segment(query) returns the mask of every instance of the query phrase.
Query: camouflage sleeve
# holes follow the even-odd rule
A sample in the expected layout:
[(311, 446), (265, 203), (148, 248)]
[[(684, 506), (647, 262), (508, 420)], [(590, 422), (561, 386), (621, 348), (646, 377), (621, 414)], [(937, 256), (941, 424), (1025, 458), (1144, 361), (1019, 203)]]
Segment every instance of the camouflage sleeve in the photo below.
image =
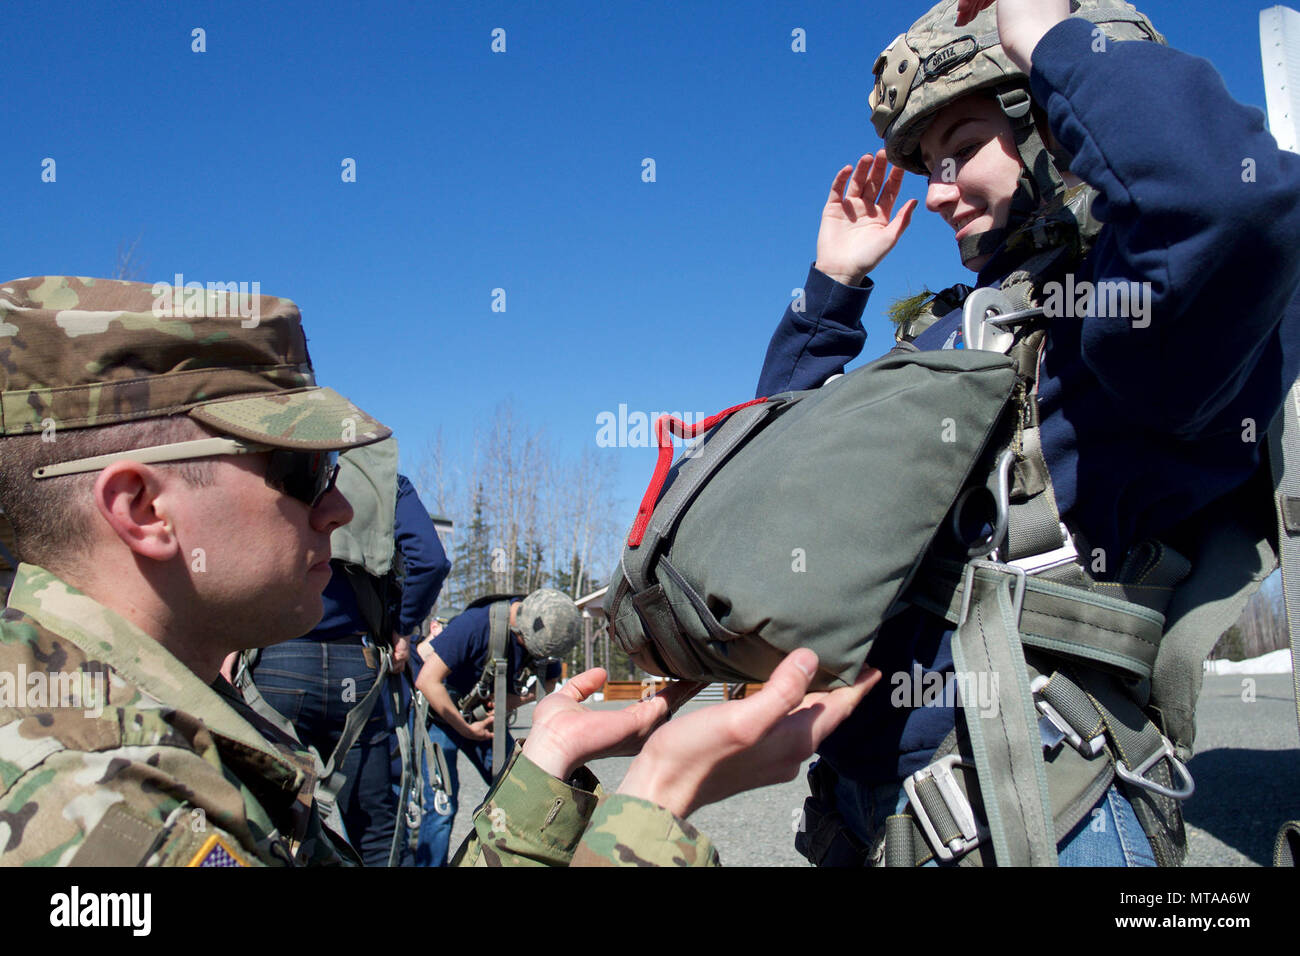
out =
[[(226, 820), (177, 798), (160, 767), (121, 752), (85, 753), (57, 749), (57, 742), (45, 739), (56, 746), (34, 768), (6, 779), (0, 798), (0, 865), (149, 866), (264, 866), (230, 829), (220, 825)], [(187, 755), (197, 764), (203, 763), (197, 755)], [(16, 769), (10, 764), (0, 766), (0, 770)]]
[(569, 784), (543, 771), (522, 754), (522, 747), (517, 747), (509, 763), (475, 814), (472, 831), (453, 859), (453, 866), (568, 866), (601, 794), (598, 781), (587, 769), (580, 769)]
[(601, 800), (572, 859), (572, 866), (720, 866), (719, 855), (710, 840), (689, 823), (674, 816), (671, 812), (648, 801), (620, 794), (615, 794)]

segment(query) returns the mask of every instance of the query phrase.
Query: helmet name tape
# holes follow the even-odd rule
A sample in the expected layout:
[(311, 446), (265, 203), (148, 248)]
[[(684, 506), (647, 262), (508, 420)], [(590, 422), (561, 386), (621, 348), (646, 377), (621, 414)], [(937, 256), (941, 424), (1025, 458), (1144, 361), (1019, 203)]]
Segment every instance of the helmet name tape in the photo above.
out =
[(933, 53), (924, 60), (924, 69), (927, 79), (942, 75), (973, 58), (979, 47), (978, 42), (974, 36), (967, 35), (957, 39)]

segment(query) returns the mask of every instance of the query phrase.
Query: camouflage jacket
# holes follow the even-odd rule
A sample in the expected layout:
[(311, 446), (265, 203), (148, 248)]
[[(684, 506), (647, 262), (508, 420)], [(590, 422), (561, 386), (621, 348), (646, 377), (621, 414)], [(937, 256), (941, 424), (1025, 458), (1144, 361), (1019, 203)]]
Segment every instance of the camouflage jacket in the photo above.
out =
[(452, 861), (457, 866), (718, 866), (720, 859), (710, 840), (687, 822), (648, 801), (620, 794), (604, 795), (596, 778), (584, 767), (565, 783), (537, 767), (517, 748), (505, 770), (474, 815), (473, 830)]
[(312, 797), (316, 781), (312, 759), (258, 717), (221, 678), (210, 687), (143, 631), (43, 569), (21, 564), (7, 606), (0, 615), (0, 865), (176, 865), (201, 866), (335, 864), (351, 861), (350, 848), (337, 847), (323, 828)]

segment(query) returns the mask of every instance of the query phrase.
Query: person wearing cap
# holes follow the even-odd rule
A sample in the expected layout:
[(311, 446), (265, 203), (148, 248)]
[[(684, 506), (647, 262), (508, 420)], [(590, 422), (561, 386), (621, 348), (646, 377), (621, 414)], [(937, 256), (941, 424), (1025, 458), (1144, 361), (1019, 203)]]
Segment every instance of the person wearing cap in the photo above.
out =
[[(953, 229), (962, 265), (977, 274), (977, 289), (1034, 286), (1033, 303), (1055, 311), (1039, 361), (1038, 400), (1042, 454), (1061, 520), (1089, 574), (1112, 583), (1141, 542), (1162, 539), (1207, 506), (1246, 484), (1260, 464), (1260, 444), (1243, 436), (1248, 421), (1267, 429), (1300, 367), (1300, 243), (1300, 158), (1277, 148), (1258, 110), (1234, 102), (1209, 62), (1170, 49), (1145, 15), (1115, 0), (945, 0), (926, 13), (875, 60), (870, 119), (886, 148), (838, 171), (826, 202), (802, 312), (788, 309), (771, 340), (757, 394), (818, 387), (858, 355), (867, 337), (859, 320), (872, 288), (871, 276), (906, 230), (915, 202), (896, 208), (904, 169), (929, 178), (924, 204)], [(808, 812), (826, 825), (802, 841), (814, 863), (855, 865), (883, 859), (887, 816), (917, 816), (901, 786), (964, 734), (952, 706), (898, 707), (888, 695), (873, 695), (820, 747)], [(1148, 789), (1119, 781), (1076, 805), (1054, 807), (1060, 864), (1178, 864), (1185, 849), (1176, 801), (1157, 802)], [(887, 673), (951, 677), (953, 628), (942, 617), (914, 605), (885, 623), (868, 660)], [(971, 288), (956, 285), (904, 313), (897, 338), (922, 349), (964, 348), (961, 304)], [(1116, 284), (1138, 296), (1123, 315), (1050, 302), (1052, 280), (1068, 290)], [(1164, 700), (1162, 724), (1179, 721), (1178, 754), (1187, 759), (1193, 702)]]
[(218, 671), (229, 653), (272, 644), (306, 633), (321, 619), (321, 592), (330, 578), (330, 534), (353, 515), (335, 485), (337, 451), (380, 441), (391, 431), (330, 389), (316, 386), (297, 307), (285, 298), (256, 296), (251, 323), (220, 296), (190, 296), (183, 316), (159, 305), (160, 297), (184, 291), (116, 280), (53, 276), (0, 283), (0, 505), (13, 525), (20, 564), (0, 625), (0, 673), (25, 678), (27, 693), (0, 703), (0, 863), (227, 866), (341, 862), (355, 855), (323, 830), (313, 798), (314, 765), (298, 746), (253, 713)]
[[(260, 295), (250, 304), (254, 322), (216, 296), (188, 303), (182, 315), (157, 303), (184, 290), (86, 277), (45, 276), (0, 283), (0, 507), (12, 523), (20, 565), (0, 623), (0, 865), (157, 865), (215, 867), (360, 863), (345, 840), (324, 826), (316, 799), (316, 763), (299, 742), (259, 716), (219, 672), (228, 655), (304, 635), (319, 622), (330, 569), (330, 535), (352, 518), (352, 508), (336, 486), (336, 452), (382, 441), (391, 431), (338, 394), (316, 386), (297, 307), (289, 300)], [(604, 680), (599, 672), (551, 705), (534, 728), (533, 760), (520, 754), (499, 778), (491, 821), (467, 844), (463, 862), (569, 863), (590, 840), (590, 862), (601, 862), (612, 826), (643, 859), (717, 861), (710, 845), (680, 819), (696, 807), (796, 771), (809, 746), (843, 717), (867, 687), (847, 688), (800, 703), (816, 658), (792, 659), (770, 693), (673, 731), (635, 762), (615, 820), (600, 819), (584, 761), (639, 751), (689, 688), (626, 712), (586, 713), (578, 703)], [(576, 626), (554, 597), (544, 596), (516, 612), (516, 625), (539, 655), (570, 646)]]
[[(463, 751), (486, 784), (492, 781), (493, 713), (473, 721), (462, 714), (458, 703), (479, 684), (491, 654), (492, 605), (509, 603), (506, 686), (510, 689), (511, 710), (535, 699), (534, 693), (514, 694), (518, 674), (530, 661), (546, 661), (544, 672), (537, 674), (549, 694), (562, 671), (559, 659), (581, 638), (581, 614), (571, 598), (555, 589), (539, 589), (524, 597), (473, 605), (451, 620), (428, 644), (429, 649), (416, 677), (416, 687), (429, 700), (431, 740), (443, 748), (450, 779), (446, 781), (449, 800), (446, 813), (428, 812), (422, 820), (415, 862), (416, 866), (442, 866), (447, 863), (457, 803), (458, 778), (457, 754)], [(514, 747), (513, 739), (507, 733), (506, 754)]]

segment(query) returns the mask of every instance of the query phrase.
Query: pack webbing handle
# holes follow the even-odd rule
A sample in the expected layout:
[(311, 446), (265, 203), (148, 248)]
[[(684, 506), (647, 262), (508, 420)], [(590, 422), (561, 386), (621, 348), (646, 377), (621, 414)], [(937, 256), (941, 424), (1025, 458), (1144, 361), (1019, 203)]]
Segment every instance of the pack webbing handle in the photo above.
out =
[(692, 438), (714, 427), (742, 409), (769, 401), (764, 396), (727, 409), (703, 420), (689, 425), (677, 418), (665, 414), (656, 420), (656, 435), (659, 447), (658, 461), (649, 486), (643, 498), (627, 541), (628, 547), (638, 547), (641, 543), (672, 464), (673, 455), (671, 435), (683, 438)]

